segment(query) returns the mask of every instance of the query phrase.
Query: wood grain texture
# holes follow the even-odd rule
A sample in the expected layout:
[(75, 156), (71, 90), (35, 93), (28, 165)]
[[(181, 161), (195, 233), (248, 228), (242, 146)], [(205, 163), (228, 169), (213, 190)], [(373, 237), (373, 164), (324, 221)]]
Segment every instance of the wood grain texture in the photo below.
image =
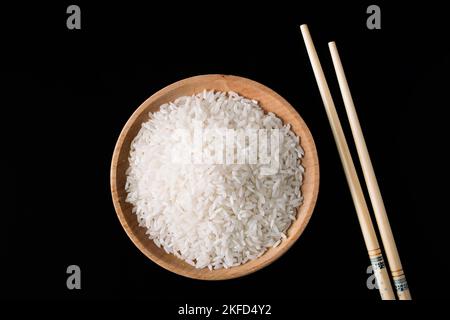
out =
[[(312, 214), (317, 199), (319, 187), (319, 166), (317, 152), (313, 138), (307, 126), (296, 110), (283, 98), (272, 90), (261, 84), (245, 78), (226, 75), (202, 75), (185, 79), (168, 86), (148, 98), (133, 114), (124, 127), (118, 139), (112, 158), (110, 179), (113, 202), (120, 222), (133, 243), (150, 259), (164, 268), (180, 275), (196, 279), (211, 280), (219, 280), (235, 278), (252, 273), (272, 263), (290, 248), (303, 232)], [(126, 197), (125, 185), (126, 179), (126, 171), (129, 165), (128, 159), (131, 142), (141, 128), (141, 124), (149, 119), (149, 112), (156, 112), (162, 104), (172, 101), (181, 96), (191, 95), (205, 90), (234, 91), (243, 96), (257, 100), (265, 111), (274, 113), (286, 123), (291, 124), (293, 130), (300, 138), (300, 143), (305, 152), (302, 164), (305, 168), (303, 184), (301, 188), (304, 198), (303, 204), (298, 208), (298, 216), (287, 232), (287, 238), (278, 247), (269, 249), (265, 254), (258, 258), (236, 267), (211, 271), (207, 268), (197, 269), (171, 254), (167, 254), (164, 250), (157, 247), (154, 243), (145, 233), (146, 229), (138, 225), (136, 216), (132, 211), (132, 205), (125, 201)]]

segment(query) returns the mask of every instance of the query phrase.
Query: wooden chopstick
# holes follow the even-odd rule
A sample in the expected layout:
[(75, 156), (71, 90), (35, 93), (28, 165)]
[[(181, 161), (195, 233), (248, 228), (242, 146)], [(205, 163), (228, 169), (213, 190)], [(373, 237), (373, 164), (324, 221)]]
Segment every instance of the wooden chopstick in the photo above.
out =
[(390, 225), (380, 190), (361, 127), (348, 84), (341, 61), (335, 42), (330, 42), (329, 47), (343, 100), (358, 154), (366, 184), (371, 201), (381, 238), (386, 255), (397, 294), (400, 300), (411, 300), (411, 297), (394, 238)]
[(331, 94), (307, 25), (304, 24), (300, 27), (307, 50), (308, 54), (319, 89), (331, 127), (352, 197), (363, 236), (378, 285), (382, 300), (395, 300), (395, 295), (392, 288), (378, 241), (364, 196), (350, 152), (348, 145), (343, 132)]

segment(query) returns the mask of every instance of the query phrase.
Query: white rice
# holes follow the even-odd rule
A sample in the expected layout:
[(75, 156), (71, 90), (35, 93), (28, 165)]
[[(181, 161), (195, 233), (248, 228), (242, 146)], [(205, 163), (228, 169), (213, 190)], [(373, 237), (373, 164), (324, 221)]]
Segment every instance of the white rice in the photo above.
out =
[[(301, 165), (301, 158), (304, 154), (297, 136), (272, 113), (265, 114), (256, 101), (247, 99), (233, 92), (221, 92), (205, 91), (190, 97), (182, 97), (170, 103), (162, 105), (159, 112), (150, 114), (150, 119), (145, 122), (131, 145), (126, 187), (127, 201), (132, 204), (140, 226), (145, 227), (148, 235), (157, 246), (198, 268), (220, 269), (236, 266), (259, 257), (269, 248), (278, 246), (286, 237), (287, 230), (297, 214), (296, 208), (302, 203), (301, 186), (304, 169)], [(174, 133), (178, 129), (187, 130), (192, 138), (195, 120), (205, 129), (219, 128), (236, 129), (281, 129), (280, 140), (280, 166), (277, 174), (263, 175), (264, 164), (198, 164), (173, 162), (173, 150), (181, 150), (187, 146)]]

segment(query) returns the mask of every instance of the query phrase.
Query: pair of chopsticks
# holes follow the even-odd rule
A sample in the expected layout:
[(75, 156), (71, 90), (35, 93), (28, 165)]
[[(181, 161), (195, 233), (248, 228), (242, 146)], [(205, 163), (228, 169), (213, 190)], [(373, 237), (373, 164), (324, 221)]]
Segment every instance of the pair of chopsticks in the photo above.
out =
[[(366, 246), (381, 296), (382, 300), (396, 300), (388, 273), (363, 192), (335, 106), (323, 71), (307, 25), (300, 26), (309, 57), (330, 124), (353, 200)], [(386, 254), (397, 295), (400, 300), (410, 300), (411, 297), (401, 263), (378, 184), (352, 98), (335, 42), (329, 42), (329, 47), (343, 100), (360, 161), (379, 231)]]

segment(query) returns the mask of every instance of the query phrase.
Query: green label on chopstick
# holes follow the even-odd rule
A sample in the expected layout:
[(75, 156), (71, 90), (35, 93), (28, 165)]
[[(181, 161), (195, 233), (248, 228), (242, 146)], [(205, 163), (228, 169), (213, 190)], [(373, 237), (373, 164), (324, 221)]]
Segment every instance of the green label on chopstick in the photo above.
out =
[(385, 264), (382, 255), (378, 255), (380, 256), (372, 257), (370, 259), (371, 263), (373, 268), (373, 270), (379, 270), (385, 268)]
[(394, 279), (394, 283), (396, 290), (402, 292), (408, 290), (408, 285), (405, 277), (404, 276), (398, 279)]

